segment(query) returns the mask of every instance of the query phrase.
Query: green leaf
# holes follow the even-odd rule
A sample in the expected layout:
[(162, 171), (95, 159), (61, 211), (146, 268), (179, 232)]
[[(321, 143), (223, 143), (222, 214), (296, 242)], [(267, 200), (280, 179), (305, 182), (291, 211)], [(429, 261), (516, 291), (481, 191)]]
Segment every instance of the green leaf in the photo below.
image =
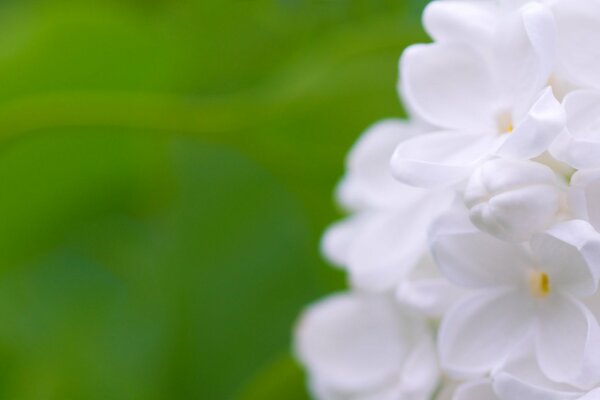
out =
[(247, 385), (240, 395), (236, 397), (236, 400), (278, 400), (282, 399), (291, 400), (308, 400), (309, 398), (305, 391), (305, 379), (301, 369), (289, 356), (285, 356), (276, 360), (263, 370), (259, 372), (252, 382)]

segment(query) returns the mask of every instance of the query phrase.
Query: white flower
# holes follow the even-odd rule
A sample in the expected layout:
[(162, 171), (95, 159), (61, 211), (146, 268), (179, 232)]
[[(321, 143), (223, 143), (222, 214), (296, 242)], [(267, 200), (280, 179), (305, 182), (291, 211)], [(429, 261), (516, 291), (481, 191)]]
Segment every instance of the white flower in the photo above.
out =
[[(499, 17), (491, 26), (491, 32), (475, 37), (476, 46), (456, 40), (441, 41), (427, 45), (415, 45), (406, 50), (401, 61), (401, 89), (408, 107), (428, 123), (437, 127), (437, 131), (410, 139), (399, 145), (392, 159), (393, 173), (401, 181), (415, 186), (430, 187), (448, 186), (466, 179), (476, 166), (494, 153), (506, 157), (527, 159), (536, 157), (545, 151), (564, 127), (564, 113), (548, 84), (555, 60), (555, 31), (554, 20), (549, 10), (541, 4), (533, 3), (516, 11)], [(463, 2), (434, 3), (430, 6), (447, 10), (448, 20), (462, 15), (461, 22), (472, 17), (469, 13), (451, 12), (454, 7), (466, 7)], [(446, 19), (439, 17), (430, 23), (429, 31), (443, 30), (435, 25)], [(482, 51), (481, 39), (485, 42), (488, 51)], [(474, 31), (484, 29), (478, 25)], [(465, 27), (466, 22), (456, 25)], [(444, 25), (445, 31), (452, 30)], [(471, 35), (468, 31), (461, 36)]]
[(431, 222), (448, 207), (453, 198), (452, 191), (433, 192), (407, 186), (394, 180), (389, 169), (389, 159), (397, 144), (419, 132), (419, 128), (396, 120), (388, 120), (375, 125), (364, 134), (351, 151), (347, 163), (347, 172), (338, 189), (338, 198), (341, 204), (355, 212), (349, 218), (332, 226), (323, 237), (323, 249), (326, 256), (336, 264), (348, 268), (353, 286), (372, 291), (393, 290), (402, 280), (407, 278), (416, 265), (427, 255), (427, 230)]
[[(296, 353), (307, 367), (312, 391), (319, 400), (600, 400), (600, 73), (600, 0), (441, 0), (428, 4), (423, 23), (434, 43), (409, 47), (402, 56), (399, 89), (413, 122), (387, 120), (376, 125), (363, 135), (348, 156), (346, 173), (337, 190), (338, 201), (351, 214), (328, 230), (321, 243), (326, 257), (349, 272), (352, 292), (331, 297), (307, 310), (296, 332)], [(437, 333), (433, 333), (434, 318), (442, 318)]]
[(593, 294), (597, 289), (600, 272), (600, 236), (587, 222), (576, 220), (560, 223), (545, 231), (534, 235), (528, 247), (501, 241), (476, 229), (462, 210), (444, 215), (432, 229), (431, 243), (434, 256), (443, 274), (453, 283), (473, 290), (473, 294), (458, 303), (445, 315), (440, 328), (438, 343), (442, 365), (454, 373), (464, 375), (485, 373), (498, 366), (520, 342), (533, 337), (537, 360), (542, 371), (551, 379), (563, 382), (589, 383), (600, 378), (600, 334), (597, 321), (591, 313), (578, 299)]
[(422, 320), (411, 316), (400, 308), (388, 297), (351, 293), (332, 296), (309, 308), (301, 318), (296, 333), (296, 354), (307, 367), (315, 394), (319, 400), (405, 400), (429, 400), (438, 382), (438, 367), (430, 330)]
[(487, 162), (477, 169), (470, 179), (464, 194), (465, 203), (470, 210), (471, 221), (480, 229), (504, 240), (519, 242), (527, 240), (535, 233), (545, 229), (555, 222), (561, 203), (561, 191), (558, 186), (559, 182), (553, 171), (548, 167), (542, 164), (530, 161), (496, 159)]

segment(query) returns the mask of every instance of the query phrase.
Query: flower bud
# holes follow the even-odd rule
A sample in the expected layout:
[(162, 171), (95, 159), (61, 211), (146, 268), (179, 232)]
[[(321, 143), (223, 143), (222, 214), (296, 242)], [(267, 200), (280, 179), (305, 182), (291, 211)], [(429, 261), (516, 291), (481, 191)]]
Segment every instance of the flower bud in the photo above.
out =
[(557, 179), (553, 171), (547, 166), (532, 161), (496, 159), (487, 162), (477, 169), (469, 180), (464, 197), (465, 203), (470, 211), (470, 219), (478, 228), (500, 239), (515, 242), (521, 242), (529, 239), (533, 233), (540, 231), (551, 225), (554, 221), (559, 210), (561, 202), (561, 192), (557, 185)]

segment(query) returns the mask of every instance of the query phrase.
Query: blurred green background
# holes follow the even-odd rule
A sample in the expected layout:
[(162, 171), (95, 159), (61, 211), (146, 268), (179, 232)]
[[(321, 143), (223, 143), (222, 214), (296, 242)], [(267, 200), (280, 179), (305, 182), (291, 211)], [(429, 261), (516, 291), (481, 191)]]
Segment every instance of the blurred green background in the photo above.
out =
[(334, 186), (343, 171), (344, 156), (363, 129), (380, 118), (403, 115), (395, 92), (398, 56), (408, 43), (426, 40), (418, 21), (425, 0), (304, 1), (148, 0), (80, 1), (4, 0), (0, 10), (0, 399), (21, 400), (180, 400), (306, 400), (303, 374), (290, 355), (290, 339), (295, 319), (305, 304), (344, 286), (344, 275), (326, 266), (319, 253), (319, 238), (325, 226), (341, 215), (332, 200)]

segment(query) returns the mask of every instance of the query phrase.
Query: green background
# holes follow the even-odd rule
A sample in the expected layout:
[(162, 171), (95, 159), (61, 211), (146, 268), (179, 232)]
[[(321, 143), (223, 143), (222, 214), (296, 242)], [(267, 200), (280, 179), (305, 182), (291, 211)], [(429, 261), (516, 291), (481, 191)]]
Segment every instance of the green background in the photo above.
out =
[(425, 0), (304, 1), (146, 0), (82, 1), (21, 0), (0, 2), (0, 400), (153, 400), (164, 399), (239, 400), (306, 400), (302, 372), (290, 356), (292, 326), (303, 306), (345, 285), (343, 274), (326, 266), (319, 253), (319, 238), (326, 225), (341, 215), (332, 200), (334, 185), (343, 172), (344, 156), (364, 128), (381, 118), (403, 115), (395, 90), (398, 57), (405, 45), (426, 39), (418, 21)]

